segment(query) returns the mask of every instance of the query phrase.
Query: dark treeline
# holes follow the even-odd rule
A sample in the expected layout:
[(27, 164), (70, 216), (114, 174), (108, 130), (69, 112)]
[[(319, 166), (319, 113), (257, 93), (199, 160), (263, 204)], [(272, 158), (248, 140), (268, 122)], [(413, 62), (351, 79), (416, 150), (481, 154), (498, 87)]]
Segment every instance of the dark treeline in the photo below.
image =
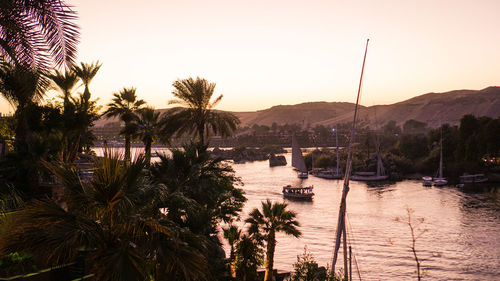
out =
[[(438, 168), (441, 136), (442, 140), (444, 170), (448, 177), (455, 179), (464, 173), (493, 172), (499, 166), (498, 158), (500, 154), (500, 118), (494, 119), (487, 117), (476, 117), (472, 115), (466, 115), (461, 118), (459, 126), (443, 125), (439, 128), (431, 129), (426, 133), (417, 133), (405, 132), (404, 127), (402, 134), (396, 136), (397, 133), (384, 126), (386, 132), (381, 142), (386, 152), (393, 155), (401, 172), (406, 174), (413, 173), (425, 173), (433, 176)], [(389, 133), (394, 133), (394, 137)]]
[[(385, 167), (390, 172), (402, 175), (422, 174), (436, 176), (439, 164), (441, 135), (443, 144), (443, 153), (444, 173), (453, 181), (464, 173), (479, 173), (498, 172), (500, 151), (500, 118), (495, 119), (488, 117), (476, 117), (472, 115), (466, 115), (461, 118), (459, 126), (452, 126), (444, 124), (438, 128), (428, 128), (425, 123), (413, 120), (409, 120), (401, 126), (397, 125), (395, 121), (390, 121), (375, 131), (367, 126), (360, 128), (357, 132), (354, 150), (353, 166), (355, 170), (369, 170), (375, 163), (374, 154), (379, 143)], [(320, 149), (306, 155), (306, 162), (310, 168), (314, 167), (319, 168), (336, 167), (336, 157), (331, 149)], [(347, 139), (343, 133), (339, 140), (339, 146), (345, 146)], [(341, 166), (345, 165), (346, 152), (341, 149)]]

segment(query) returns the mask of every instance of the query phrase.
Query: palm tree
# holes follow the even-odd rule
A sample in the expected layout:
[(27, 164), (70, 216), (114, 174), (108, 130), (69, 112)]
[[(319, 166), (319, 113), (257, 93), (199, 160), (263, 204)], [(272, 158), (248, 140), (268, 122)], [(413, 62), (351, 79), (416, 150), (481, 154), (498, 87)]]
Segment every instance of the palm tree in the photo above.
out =
[[(74, 106), (74, 114), (72, 122), (73, 136), (69, 142), (71, 145), (65, 161), (73, 161), (76, 156), (77, 152), (81, 150), (82, 144), (82, 139), (86, 141), (92, 134), (89, 128), (93, 126), (93, 123), (96, 119), (96, 112), (97, 108), (94, 101), (90, 101), (90, 97), (89, 84), (95, 76), (101, 65), (97, 62), (90, 64), (81, 62), (80, 66), (75, 66), (70, 70), (75, 73), (77, 77), (81, 79), (85, 87), (84, 93), (80, 95), (79, 99), (73, 100)], [(71, 103), (67, 104), (71, 106)]]
[(88, 105), (90, 98), (91, 94), (89, 90), (89, 85), (92, 80), (95, 76), (102, 65), (97, 61), (98, 62), (87, 64), (89, 63), (85, 63), (81, 62), (80, 66), (77, 65), (73, 67), (73, 70), (76, 74), (82, 81), (85, 87), (82, 100), (84, 103), (85, 107), (88, 107)]
[(240, 280), (244, 281), (251, 280), (255, 280), (257, 275), (257, 270), (260, 265), (262, 265), (263, 257), (262, 242), (259, 235), (253, 235), (243, 234), (235, 247), (235, 268), (236, 280)]
[(170, 120), (169, 127), (164, 130), (176, 132), (177, 136), (194, 133), (198, 138), (200, 143), (204, 144), (210, 132), (224, 136), (228, 136), (233, 133), (240, 121), (236, 116), (230, 113), (217, 111), (213, 109), (221, 100), (223, 96), (219, 96), (212, 102), (210, 101), (214, 93), (215, 83), (210, 83), (206, 80), (198, 77), (195, 79), (191, 78), (175, 81), (173, 84), (175, 90), (171, 93), (178, 99), (170, 100), (168, 104), (178, 104), (185, 107), (181, 109), (173, 109), (168, 116)]
[(231, 225), (229, 227), (225, 228), (223, 228), (223, 233), (224, 237), (228, 242), (230, 246), (230, 263), (231, 273), (232, 277), (236, 277), (235, 268), (235, 248), (236, 244), (239, 240), (241, 235), (241, 231), (237, 226)]
[(29, 106), (40, 101), (45, 93), (48, 86), (46, 80), (42, 79), (40, 72), (36, 69), (28, 69), (23, 67), (11, 65), (3, 62), (0, 66), (0, 92), (16, 109), (15, 113), (17, 121), (15, 132), (16, 136), (16, 145), (18, 149), (20, 144), (25, 144), (27, 136), (29, 132), (29, 127), (27, 117), (27, 111)]
[(266, 267), (264, 281), (271, 281), (273, 273), (274, 255), (276, 243), (276, 232), (281, 232), (296, 237), (300, 237), (301, 233), (297, 228), (299, 226), (299, 222), (295, 220), (296, 214), (292, 211), (287, 210), (287, 204), (283, 203), (272, 203), (268, 198), (266, 201), (262, 201), (262, 213), (256, 208), (252, 210), (245, 222), (249, 223), (249, 233), (256, 234), (260, 234), (266, 242), (267, 249), (265, 265)]
[(241, 182), (234, 174), (234, 170), (220, 159), (212, 159), (207, 151), (207, 147), (196, 143), (192, 143), (180, 149), (173, 149), (171, 156), (159, 155), (159, 161), (151, 165), (149, 170), (154, 181), (165, 186), (168, 191), (168, 195), (162, 207), (168, 210), (167, 217), (172, 221), (196, 234), (204, 236), (209, 242), (207, 246), (206, 259), (210, 260), (209, 272), (213, 280), (225, 280), (227, 273), (227, 260), (222, 249), (218, 234), (218, 226), (221, 222), (230, 223), (238, 216), (246, 200), (241, 189), (235, 186)]
[(135, 113), (137, 111), (145, 104), (145, 100), (138, 100), (136, 94), (136, 88), (131, 87), (129, 88), (124, 88), (119, 92), (113, 94), (114, 98), (113, 98), (112, 102), (107, 105), (108, 109), (104, 113), (103, 115), (108, 118), (119, 116), (121, 120), (125, 123), (125, 127), (121, 132), (125, 137), (125, 161), (130, 161), (130, 148), (131, 136), (135, 133), (135, 129), (133, 121), (137, 120)]
[(15, 65), (27, 67), (36, 67), (46, 70), (52, 62), (57, 66), (65, 64), (69, 66), (73, 64), (76, 57), (76, 53), (79, 34), (78, 27), (74, 22), (77, 18), (75, 12), (61, 0), (36, 0), (30, 1), (8, 0), (2, 0), (0, 4), (0, 57), (4, 60)]
[(75, 126), (75, 113), (76, 109), (75, 104), (73, 104), (72, 92), (74, 88), (79, 80), (79, 78), (76, 74), (72, 69), (66, 69), (63, 73), (55, 69), (54, 72), (47, 75), (53, 82), (53, 86), (56, 90), (60, 91), (63, 95), (63, 104), (64, 126), (62, 129), (62, 133), (63, 149), (62, 153), (61, 158), (67, 161), (69, 160), (73, 145), (71, 145), (69, 140), (71, 135), (78, 135), (78, 131), (80, 131), (76, 129), (81, 126)]
[(206, 242), (204, 238), (179, 227), (167, 219), (158, 206), (165, 197), (166, 191), (164, 187), (150, 182), (144, 173), (145, 163), (141, 157), (128, 165), (123, 165), (123, 161), (117, 157), (106, 153), (105, 157), (95, 162), (95, 173), (89, 178), (81, 178), (76, 170), (70, 165), (58, 163), (44, 163), (47, 169), (56, 175), (65, 188), (65, 206), (61, 206), (51, 199), (33, 200), (14, 214), (3, 217), (0, 223), (0, 255), (15, 251), (26, 251), (39, 258), (48, 265), (58, 265), (70, 263), (82, 256), (91, 263), (87, 267), (96, 280), (148, 280), (154, 277), (158, 280), (206, 280), (207, 261), (203, 254)]
[(147, 107), (139, 110), (138, 111), (137, 130), (135, 135), (142, 140), (145, 146), (145, 157), (148, 167), (150, 162), (151, 156), (151, 149), (152, 143), (156, 138), (160, 136), (160, 128), (162, 121), (160, 118), (160, 112), (155, 112), (154, 108)]
[(79, 79), (78, 75), (74, 71), (70, 69), (66, 69), (64, 73), (54, 69), (54, 73), (46, 75), (51, 79), (55, 85), (55, 88), (60, 91), (63, 95), (64, 105), (64, 109), (66, 112), (71, 101), (70, 100), (72, 95), (72, 91)]

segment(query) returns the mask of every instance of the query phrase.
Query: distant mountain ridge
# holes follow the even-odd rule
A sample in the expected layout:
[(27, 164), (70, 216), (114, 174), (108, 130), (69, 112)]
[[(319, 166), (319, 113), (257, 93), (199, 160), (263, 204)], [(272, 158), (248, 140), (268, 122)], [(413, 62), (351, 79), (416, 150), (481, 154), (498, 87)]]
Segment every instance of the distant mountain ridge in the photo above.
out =
[[(485, 116), (496, 118), (500, 116), (500, 87), (494, 86), (479, 90), (457, 90), (441, 93), (428, 93), (400, 102), (388, 105), (378, 105), (367, 107), (361, 105), (359, 113), (359, 120), (368, 125), (381, 125), (393, 119), (399, 126), (411, 119), (426, 123), (431, 127), (435, 127), (445, 123), (455, 125), (459, 123), (461, 117), (466, 114), (472, 114), (476, 116)], [(345, 102), (308, 102), (294, 105), (279, 105), (263, 110), (251, 112), (231, 112), (240, 118), (242, 126), (250, 126), (254, 124), (271, 126), (275, 122), (279, 124), (301, 124), (314, 126), (318, 125), (333, 126), (340, 123), (351, 122), (353, 117), (354, 104)], [(108, 122), (113, 122), (113, 120), (102, 120), (96, 121), (96, 126), (102, 126)], [(159, 109), (164, 112), (167, 109)]]

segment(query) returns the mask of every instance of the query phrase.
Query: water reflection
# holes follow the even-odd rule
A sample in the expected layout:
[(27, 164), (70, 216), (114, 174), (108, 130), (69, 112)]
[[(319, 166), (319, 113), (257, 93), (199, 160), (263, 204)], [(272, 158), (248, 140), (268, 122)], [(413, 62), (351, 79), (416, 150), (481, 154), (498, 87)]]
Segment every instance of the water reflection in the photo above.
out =
[[(349, 236), (364, 280), (409, 280), (415, 277), (415, 263), (410, 247), (411, 237), (408, 225), (394, 220), (398, 217), (406, 217), (406, 207), (413, 209), (415, 218), (424, 218), (424, 223), (420, 226), (428, 231), (418, 239), (416, 245), (427, 280), (498, 280), (500, 259), (500, 214), (498, 205), (489, 193), (473, 194), (466, 194), (454, 188), (423, 187), (419, 181), (408, 181), (372, 186), (365, 183), (351, 181), (351, 187), (347, 202), (348, 212), (347, 217), (351, 230)], [(302, 185), (314, 185), (315, 196), (313, 202), (284, 201), (281, 195), (282, 186), (295, 183), (298, 179), (290, 166), (269, 168), (267, 161), (232, 165), (245, 184), (243, 187), (249, 200), (244, 208), (243, 219), (252, 208), (260, 207), (260, 201), (268, 198), (275, 201), (288, 203), (289, 208), (297, 212), (303, 236), (299, 239), (279, 235), (276, 253), (276, 268), (291, 270), (297, 255), (301, 255), (305, 244), (321, 265), (325, 265), (331, 261), (335, 230), (343, 181), (322, 179), (311, 176), (303, 181)]]

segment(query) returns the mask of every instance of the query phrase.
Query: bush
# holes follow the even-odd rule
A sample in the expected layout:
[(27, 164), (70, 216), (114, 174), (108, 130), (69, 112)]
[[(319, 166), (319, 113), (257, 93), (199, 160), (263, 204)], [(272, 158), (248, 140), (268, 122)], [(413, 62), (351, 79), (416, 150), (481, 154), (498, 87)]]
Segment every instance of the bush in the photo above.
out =
[(341, 275), (331, 274), (328, 270), (323, 267), (319, 267), (312, 254), (307, 251), (307, 246), (304, 247), (304, 252), (301, 256), (297, 256), (297, 262), (293, 264), (294, 270), (291, 280), (294, 281), (333, 281), (342, 280)]

